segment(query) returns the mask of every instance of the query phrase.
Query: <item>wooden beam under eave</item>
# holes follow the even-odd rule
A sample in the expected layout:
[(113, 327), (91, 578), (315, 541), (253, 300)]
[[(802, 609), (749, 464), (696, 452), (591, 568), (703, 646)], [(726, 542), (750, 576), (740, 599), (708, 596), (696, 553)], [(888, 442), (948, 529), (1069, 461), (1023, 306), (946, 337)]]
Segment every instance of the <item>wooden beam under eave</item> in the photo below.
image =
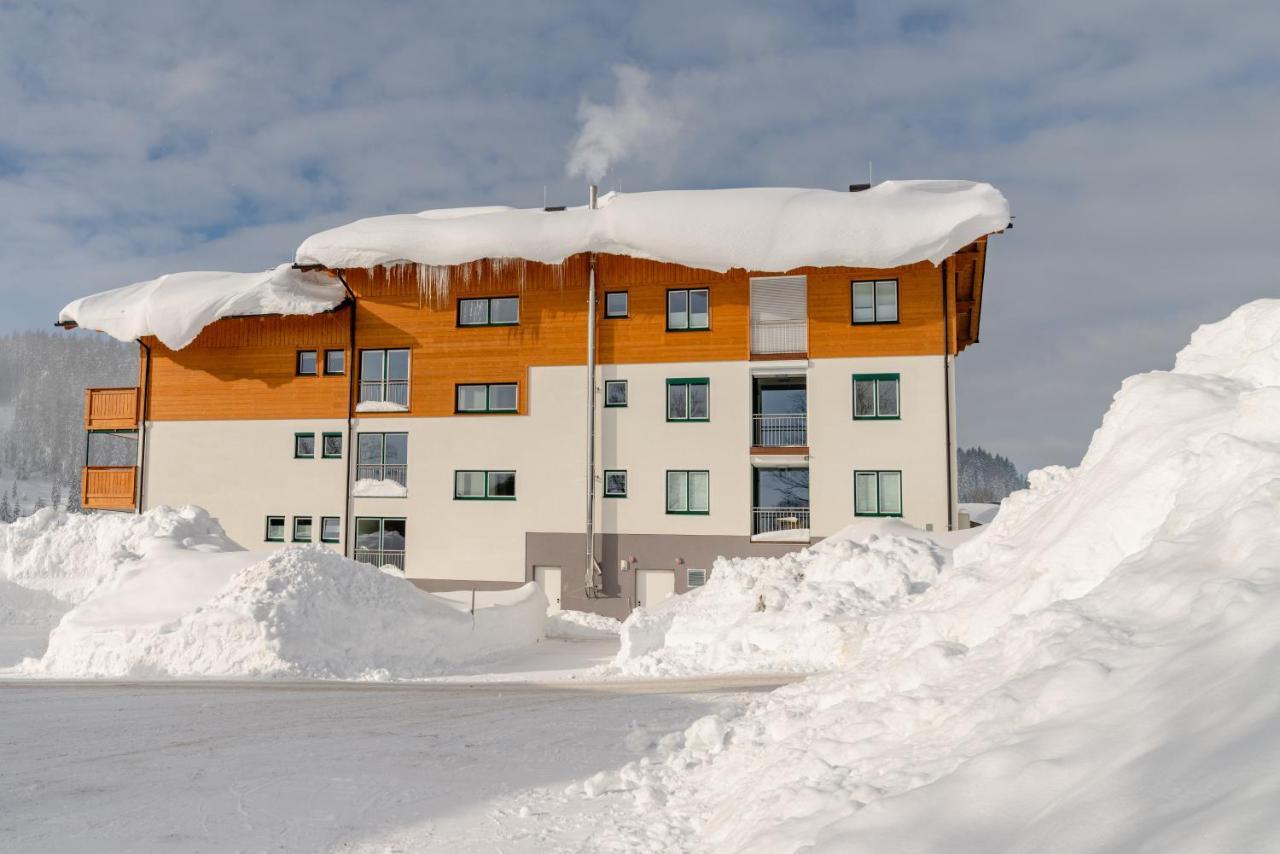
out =
[(979, 251), (975, 268), (973, 291), (973, 309), (970, 317), (969, 338), (974, 343), (979, 342), (980, 322), (988, 238), (984, 236), (977, 241)]

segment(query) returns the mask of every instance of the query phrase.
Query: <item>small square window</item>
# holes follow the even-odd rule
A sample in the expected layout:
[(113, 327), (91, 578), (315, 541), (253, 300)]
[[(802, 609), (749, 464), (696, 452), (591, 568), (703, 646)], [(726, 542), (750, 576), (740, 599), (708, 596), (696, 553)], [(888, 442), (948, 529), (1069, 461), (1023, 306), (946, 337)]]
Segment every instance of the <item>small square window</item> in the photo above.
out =
[(283, 516), (268, 516), (266, 522), (265, 541), (270, 542), (284, 542), (285, 538), (286, 524), (286, 518)]
[(318, 371), (317, 364), (317, 351), (313, 350), (299, 350), (296, 355), (296, 374), (300, 376), (316, 376)]
[(324, 433), (322, 437), (322, 457), (328, 459), (342, 458), (342, 454), (343, 438), (341, 433)]
[(604, 473), (604, 496), (612, 498), (625, 498), (627, 495), (627, 472), (624, 470), (606, 470)]
[(614, 291), (605, 293), (605, 311), (604, 313), (606, 318), (625, 318), (629, 316), (629, 292), (625, 291)]
[(341, 525), (339, 517), (322, 517), (321, 530), (321, 541), (327, 543), (336, 543), (340, 541), (340, 533)]
[(486, 493), (486, 471), (460, 471), (455, 474), (455, 498), (468, 499), (484, 498)]
[(295, 443), (294, 458), (315, 458), (315, 444), (316, 442), (314, 433), (295, 433)]
[(515, 489), (515, 473), (508, 471), (492, 471), (488, 473), (487, 497), (494, 498), (514, 498), (516, 494)]
[(293, 524), (293, 542), (312, 542), (313, 536), (313, 524), (312, 517), (294, 517)]
[(619, 408), (628, 406), (628, 384), (626, 380), (607, 380), (605, 383), (605, 407)]
[(325, 350), (324, 371), (325, 375), (343, 375), (345, 372), (345, 350)]

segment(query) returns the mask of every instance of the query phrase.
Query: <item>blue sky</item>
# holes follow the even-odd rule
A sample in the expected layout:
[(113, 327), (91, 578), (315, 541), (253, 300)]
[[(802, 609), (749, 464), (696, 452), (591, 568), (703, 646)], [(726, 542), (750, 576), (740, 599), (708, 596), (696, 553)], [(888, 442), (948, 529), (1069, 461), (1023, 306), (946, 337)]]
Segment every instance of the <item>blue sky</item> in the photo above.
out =
[(761, 4), (615, 3), (19, 3), (0, 1), (0, 250), (3, 254), (1, 331), (47, 326), (65, 301), (85, 293), (184, 269), (257, 270), (286, 259), (308, 233), (363, 216), (459, 204), (536, 204), (582, 201), (583, 181), (565, 172), (585, 104), (619, 106), (618, 67), (632, 68), (644, 81), (636, 144), (612, 165), (602, 184), (625, 189), (781, 185), (840, 188), (864, 178), (871, 160), (876, 178), (951, 177), (989, 180), (1009, 196), (1018, 220), (991, 248), (981, 342), (958, 360), (960, 440), (1010, 455), (1023, 467), (1076, 462), (1123, 376), (1168, 365), (1193, 328), (1255, 297), (1280, 295), (1277, 201), (1280, 184), (1280, 6), (1270, 2), (1181, 2)]

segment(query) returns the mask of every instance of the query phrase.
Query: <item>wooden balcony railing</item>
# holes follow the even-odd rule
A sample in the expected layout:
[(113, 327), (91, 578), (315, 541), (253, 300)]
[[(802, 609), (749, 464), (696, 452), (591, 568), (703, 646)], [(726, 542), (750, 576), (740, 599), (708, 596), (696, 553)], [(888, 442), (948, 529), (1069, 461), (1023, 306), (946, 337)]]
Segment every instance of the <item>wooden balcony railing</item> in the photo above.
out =
[(137, 473), (137, 466), (90, 466), (82, 468), (81, 493), (81, 505), (87, 509), (116, 510), (136, 510), (135, 492)]
[(125, 388), (90, 388), (85, 390), (85, 406), (84, 413), (86, 430), (134, 430), (138, 429), (139, 413), (139, 390), (136, 386)]

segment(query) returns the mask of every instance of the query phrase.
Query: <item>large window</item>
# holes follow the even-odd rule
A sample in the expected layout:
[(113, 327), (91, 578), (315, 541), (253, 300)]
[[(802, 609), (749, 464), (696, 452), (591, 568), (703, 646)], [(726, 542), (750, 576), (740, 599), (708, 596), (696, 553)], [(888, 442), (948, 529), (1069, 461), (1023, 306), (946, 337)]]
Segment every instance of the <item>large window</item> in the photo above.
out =
[(900, 471), (855, 471), (855, 516), (892, 516), (897, 517), (902, 515), (902, 476)]
[(359, 403), (387, 403), (407, 408), (409, 400), (410, 357), (408, 349), (379, 349), (361, 351)]
[(898, 302), (898, 280), (880, 280), (878, 281), (857, 281), (852, 283), (852, 324), (875, 323), (893, 323), (899, 321)]
[(899, 400), (900, 374), (863, 374), (853, 376), (853, 417), (858, 420), (895, 419), (900, 418), (900, 404)]
[(497, 471), (464, 470), (455, 472), (455, 500), (514, 500), (516, 496), (516, 475), (514, 471)]
[(623, 470), (605, 470), (603, 480), (603, 493), (604, 497), (613, 498), (625, 498), (627, 495), (627, 471)]
[(682, 470), (666, 472), (666, 513), (671, 514), (693, 514), (704, 515), (709, 513), (709, 471)]
[(605, 397), (604, 406), (611, 408), (620, 408), (628, 406), (628, 384), (627, 380), (606, 380), (604, 384)]
[(355, 521), (356, 529), (354, 558), (358, 561), (380, 567), (391, 566), (403, 571), (405, 567), (406, 523), (403, 518), (358, 517)]
[(300, 458), (313, 459), (315, 456), (315, 448), (316, 442), (314, 433), (300, 433), (295, 433), (294, 458)]
[(321, 532), (320, 536), (321, 542), (328, 543), (336, 543), (340, 542), (341, 521), (339, 517), (322, 517), (321, 524)]
[(407, 433), (360, 433), (358, 437), (357, 480), (393, 481), (402, 486), (407, 486)]
[(480, 298), (458, 299), (457, 325), (461, 327), (494, 326), (509, 326), (518, 324), (520, 318), (519, 297), (494, 297), (490, 298)]
[(461, 413), (511, 413), (517, 411), (518, 385), (514, 383), (496, 383), (494, 384), (460, 384), (456, 386), (455, 411)]
[(607, 318), (626, 318), (629, 314), (629, 293), (626, 291), (614, 291), (605, 293), (605, 305), (604, 316)]
[(293, 530), (292, 541), (299, 543), (307, 543), (312, 542), (313, 536), (313, 522), (312, 517), (307, 517), (295, 516), (293, 520)]
[(709, 330), (709, 289), (676, 289), (667, 291), (667, 331)]
[(266, 521), (265, 542), (284, 542), (286, 529), (286, 518), (283, 516), (267, 516)]
[(709, 378), (685, 378), (683, 379), (667, 379), (667, 421), (709, 421)]

